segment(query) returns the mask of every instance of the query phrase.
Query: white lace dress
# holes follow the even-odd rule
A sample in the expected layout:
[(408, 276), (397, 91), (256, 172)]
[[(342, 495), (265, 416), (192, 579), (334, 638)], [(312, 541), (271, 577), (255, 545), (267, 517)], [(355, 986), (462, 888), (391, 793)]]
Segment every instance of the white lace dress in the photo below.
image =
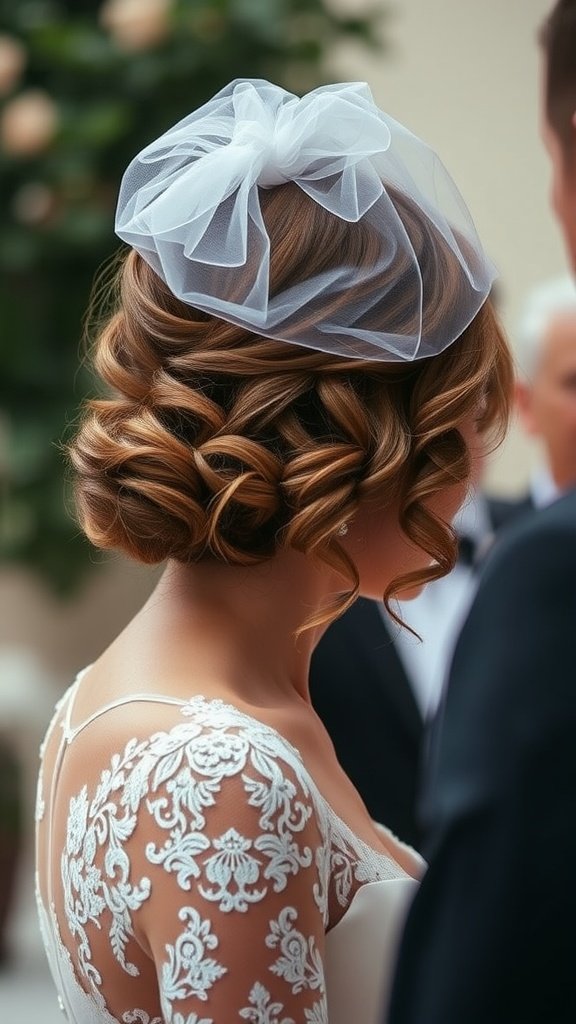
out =
[[(196, 697), (187, 703), (162, 696), (140, 695), (116, 701), (74, 728), (70, 727), (75, 685), (60, 702), (42, 748), (37, 807), (37, 899), (43, 938), (62, 1009), (71, 1024), (224, 1024), (245, 1021), (262, 1024), (380, 1024), (401, 925), (417, 883), (392, 857), (369, 848), (338, 818), (316, 788), (296, 749), (273, 729), (223, 702)], [(402, 846), (402, 861), (410, 860), (413, 875), (421, 874), (422, 860)], [(87, 758), (81, 736), (96, 729), (90, 740), (91, 758)], [(387, 833), (387, 846), (400, 852), (400, 843)]]

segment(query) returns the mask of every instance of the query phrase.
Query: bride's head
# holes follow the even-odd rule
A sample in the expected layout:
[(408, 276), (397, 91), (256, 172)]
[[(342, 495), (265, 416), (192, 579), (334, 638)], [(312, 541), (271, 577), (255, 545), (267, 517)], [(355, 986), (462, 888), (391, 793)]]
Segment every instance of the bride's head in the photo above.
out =
[[(512, 373), (509, 352), (487, 295), (489, 276), (480, 288), (471, 280), (481, 261), (469, 238), (439, 229), (438, 220), (395, 181), (364, 215), (351, 222), (328, 208), (293, 181), (264, 188), (256, 179), (254, 186), (268, 249), (265, 309), (254, 309), (255, 281), (249, 256), (239, 268), (200, 264), (203, 301), (190, 302), (189, 294), (200, 286), (172, 235), (166, 245), (179, 253), (169, 273), (161, 256), (142, 243), (127, 254), (118, 275), (113, 310), (95, 338), (95, 366), (112, 393), (90, 403), (71, 450), (80, 520), (90, 540), (99, 547), (117, 549), (142, 562), (217, 560), (231, 566), (253, 566), (290, 547), (341, 574), (341, 610), (359, 593), (387, 597), (446, 573), (455, 560), (455, 540), (449, 524), (465, 494), (474, 458), (505, 431)], [(246, 318), (262, 324), (242, 323), (242, 308), (252, 303)]]

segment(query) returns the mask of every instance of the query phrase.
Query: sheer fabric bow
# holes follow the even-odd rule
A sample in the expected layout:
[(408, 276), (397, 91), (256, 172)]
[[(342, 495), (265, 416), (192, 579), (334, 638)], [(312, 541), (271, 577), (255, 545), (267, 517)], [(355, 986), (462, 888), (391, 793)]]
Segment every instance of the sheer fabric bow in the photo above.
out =
[[(177, 297), (195, 307), (265, 335), (339, 355), (390, 360), (418, 358), (442, 350), (462, 332), (485, 299), (494, 278), (493, 268), (483, 253), (469, 214), (455, 186), (433, 151), (377, 107), (366, 83), (324, 86), (301, 98), (263, 80), (235, 81), (148, 146), (131, 162), (121, 184), (116, 223), (117, 234), (141, 253)], [(378, 239), (376, 256), (361, 266), (350, 266), (345, 260), (301, 279), (277, 294), (270, 294), (270, 240), (262, 210), (262, 191), (283, 185), (290, 181), (335, 217), (351, 224), (365, 221)], [(410, 234), (395, 197), (403, 196), (453, 257), (460, 276), (456, 300), (440, 330), (426, 303), (431, 302)], [(407, 314), (386, 316), (386, 297), (401, 279), (412, 303)]]

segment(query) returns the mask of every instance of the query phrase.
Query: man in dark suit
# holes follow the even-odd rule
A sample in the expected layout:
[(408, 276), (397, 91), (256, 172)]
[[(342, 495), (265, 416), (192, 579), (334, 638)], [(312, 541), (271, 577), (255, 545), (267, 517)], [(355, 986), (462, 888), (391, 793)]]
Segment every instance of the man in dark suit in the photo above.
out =
[(333, 740), (340, 763), (357, 788), (373, 818), (389, 827), (402, 839), (419, 849), (422, 837), (415, 812), (424, 724), (413, 690), (377, 602), (360, 598), (324, 635), (314, 653), (310, 673), (310, 690), (313, 703)]
[[(486, 569), (475, 601), (456, 648), (422, 805), (429, 867), (408, 917), (387, 1021), (396, 1024), (574, 1024), (576, 1008), (576, 490), (522, 520), (495, 551)], [(545, 59), (545, 133), (554, 168), (554, 204), (563, 228), (573, 267), (576, 261), (576, 0), (558, 0), (543, 32)]]
[(459, 639), (438, 727), (440, 734), (423, 799), (423, 822), (428, 825), (426, 847), (429, 866), (408, 918), (391, 1005), (389, 1024), (574, 1024), (576, 1014), (576, 498), (576, 492), (521, 521), (500, 544), (486, 567), (474, 605)]
[(524, 309), (516, 336), (520, 369), (516, 385), (516, 401), (521, 424), (526, 434), (540, 441), (545, 457), (533, 472), (526, 504), (543, 508), (576, 484), (576, 284), (569, 274), (542, 283), (530, 292), (524, 304)]
[(392, 622), (378, 603), (360, 598), (324, 635), (314, 653), (310, 673), (310, 696), (334, 743), (340, 763), (359, 792), (373, 818), (389, 827), (400, 839), (421, 850), (423, 836), (416, 812), (428, 710), (434, 707), (442, 680), (442, 665), (466, 608), (476, 590), (478, 557), (496, 530), (510, 521), (516, 511), (516, 503), (482, 498), (467, 506), (467, 532), (461, 532), (460, 560), (452, 575), (429, 585), (422, 599), (402, 605), (401, 614), (424, 637), (423, 645)]

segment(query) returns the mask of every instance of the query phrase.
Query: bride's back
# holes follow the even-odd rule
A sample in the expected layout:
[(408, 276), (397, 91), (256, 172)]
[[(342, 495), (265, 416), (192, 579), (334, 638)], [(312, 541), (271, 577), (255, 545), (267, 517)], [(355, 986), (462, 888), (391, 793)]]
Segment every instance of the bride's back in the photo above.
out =
[[(359, 889), (368, 882), (408, 882), (420, 871), (420, 860), (383, 830), (376, 832), (356, 796), (351, 801), (371, 843), (363, 840), (338, 814), (318, 789), (299, 751), (273, 728), (219, 699), (197, 696), (187, 701), (161, 694), (127, 693), (85, 717), (78, 713), (90, 682), (90, 671), (81, 675), (60, 703), (43, 748), (38, 794), (38, 901), (46, 945), (64, 1009), (72, 1022), (178, 1020), (178, 1007), (198, 999), (207, 1001), (212, 1013), (222, 1006), (250, 1012), (252, 989), (263, 982), (262, 960), (270, 970), (285, 970), (274, 950), (275, 940), (302, 937), (310, 950), (324, 948), (324, 935), (341, 921)], [(316, 890), (308, 935), (292, 928), (290, 889)], [(253, 983), (246, 990), (228, 970), (248, 940), (255, 958)], [(317, 999), (310, 999), (312, 993), (302, 986), (301, 1011), (320, 1012)], [(306, 971), (306, 963), (295, 958), (290, 971)], [(201, 955), (218, 947), (221, 959)]]

